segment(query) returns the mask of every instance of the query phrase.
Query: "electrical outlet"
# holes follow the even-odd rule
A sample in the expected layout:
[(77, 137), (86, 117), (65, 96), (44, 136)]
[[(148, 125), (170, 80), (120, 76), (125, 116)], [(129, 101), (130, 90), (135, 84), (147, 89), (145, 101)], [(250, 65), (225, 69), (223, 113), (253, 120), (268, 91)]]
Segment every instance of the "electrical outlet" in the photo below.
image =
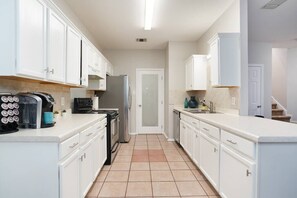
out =
[(61, 97), (61, 106), (64, 106), (65, 104), (65, 98), (63, 97)]
[(234, 97), (232, 97), (232, 105), (236, 105), (236, 98)]

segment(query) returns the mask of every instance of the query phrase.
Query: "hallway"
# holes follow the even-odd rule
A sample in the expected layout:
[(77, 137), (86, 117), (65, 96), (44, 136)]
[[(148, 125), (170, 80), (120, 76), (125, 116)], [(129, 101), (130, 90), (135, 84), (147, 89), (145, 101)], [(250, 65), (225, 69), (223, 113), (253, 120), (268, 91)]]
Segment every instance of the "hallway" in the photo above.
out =
[(128, 144), (122, 144), (118, 154), (114, 162), (111, 166), (104, 166), (98, 177), (89, 192), (86, 198), (109, 197), (176, 197), (219, 198), (218, 195), (201, 173), (191, 161), (183, 150), (175, 142), (167, 142), (166, 138), (162, 135), (136, 135), (138, 136), (133, 136)]

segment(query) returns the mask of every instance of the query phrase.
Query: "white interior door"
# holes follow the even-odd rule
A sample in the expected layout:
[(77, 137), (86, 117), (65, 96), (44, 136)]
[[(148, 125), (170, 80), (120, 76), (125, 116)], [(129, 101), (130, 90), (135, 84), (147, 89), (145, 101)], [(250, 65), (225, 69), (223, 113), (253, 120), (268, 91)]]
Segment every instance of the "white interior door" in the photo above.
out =
[(262, 83), (263, 82), (262, 75), (262, 65), (249, 65), (248, 74), (249, 83), (248, 81), (249, 93), (249, 114), (250, 116), (259, 115), (263, 115), (263, 111), (262, 90), (263, 92)]
[(164, 73), (164, 69), (137, 69), (136, 72), (136, 129), (138, 133), (162, 133), (164, 130), (164, 78), (163, 80)]

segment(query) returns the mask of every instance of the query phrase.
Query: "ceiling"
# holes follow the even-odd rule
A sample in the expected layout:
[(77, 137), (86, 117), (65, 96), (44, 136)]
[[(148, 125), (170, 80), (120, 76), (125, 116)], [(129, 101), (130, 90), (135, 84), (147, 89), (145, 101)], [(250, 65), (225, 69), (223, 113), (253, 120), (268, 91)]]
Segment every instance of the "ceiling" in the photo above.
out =
[(264, 9), (260, 9), (270, 0), (248, 0), (249, 5), (248, 10), (249, 8), (249, 40), (260, 42), (268, 42), (273, 43), (273, 47), (297, 47), (297, 0), (288, 0), (282, 5), (275, 9), (270, 10)]
[[(232, 3), (235, 0), (156, 0), (153, 22), (153, 26), (151, 31), (143, 31), (144, 21), (145, 0), (65, 0), (94, 37), (102, 49), (164, 49), (168, 41), (197, 41), (203, 34), (224, 12)], [(148, 43), (137, 43), (135, 38), (148, 38)]]

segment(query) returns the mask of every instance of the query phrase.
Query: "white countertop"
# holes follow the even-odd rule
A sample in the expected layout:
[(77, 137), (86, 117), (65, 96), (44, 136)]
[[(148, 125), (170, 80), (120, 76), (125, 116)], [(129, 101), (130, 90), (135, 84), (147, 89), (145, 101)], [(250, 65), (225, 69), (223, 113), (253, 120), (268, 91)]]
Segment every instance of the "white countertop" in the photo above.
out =
[(173, 108), (179, 111), (182, 113), (198, 119), (200, 120), (216, 126), (222, 129), (230, 132), (252, 141), (261, 143), (268, 142), (297, 142), (297, 124), (289, 123), (267, 119), (260, 118), (247, 116), (243, 116), (224, 114), (194, 114), (183, 110), (185, 109), (178, 107)]
[(71, 114), (66, 117), (62, 117), (58, 120), (54, 127), (37, 129), (21, 129), (17, 132), (13, 133), (0, 135), (0, 142), (61, 142), (69, 138), (87, 128), (91, 125), (106, 117), (106, 114)]

